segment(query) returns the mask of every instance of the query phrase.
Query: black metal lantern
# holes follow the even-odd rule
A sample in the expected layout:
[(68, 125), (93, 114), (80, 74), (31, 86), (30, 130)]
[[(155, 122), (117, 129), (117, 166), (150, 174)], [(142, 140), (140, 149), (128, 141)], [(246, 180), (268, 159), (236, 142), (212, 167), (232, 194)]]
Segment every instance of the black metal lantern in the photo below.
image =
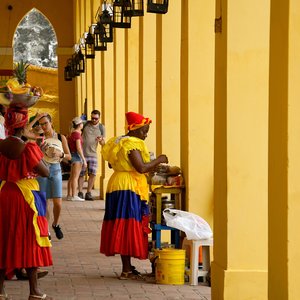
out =
[(72, 81), (72, 76), (70, 74), (70, 67), (68, 64), (66, 67), (65, 65), (64, 72), (64, 80), (67, 81)]
[(85, 71), (85, 63), (84, 56), (81, 51), (81, 49), (80, 47), (77, 53), (77, 69), (79, 73), (84, 73)]
[(78, 65), (77, 55), (76, 53), (72, 55), (72, 57), (71, 62), (74, 76), (79, 76), (80, 74), (80, 72), (78, 70), (77, 64)]
[(154, 13), (163, 14), (167, 13), (168, 9), (168, 0), (148, 0), (147, 5), (147, 12)]
[(72, 81), (72, 79), (74, 76), (72, 64), (72, 59), (68, 59), (67, 64), (67, 65), (64, 69), (64, 80), (67, 81)]
[(94, 28), (93, 34), (94, 32), (94, 37), (95, 51), (105, 51), (107, 50), (107, 46), (106, 42), (103, 42), (104, 37), (105, 39), (105, 34), (106, 34), (104, 26), (99, 22), (98, 22)]
[[(131, 3), (131, 9), (132, 10), (128, 11), (128, 14), (133, 17), (138, 16), (144, 16), (144, 0), (132, 0)], [(125, 13), (127, 14), (127, 12)]]
[(113, 4), (113, 27), (120, 28), (130, 28), (131, 26), (131, 12), (130, 14), (131, 8), (131, 2), (128, 0), (115, 0)]
[(99, 15), (99, 19), (98, 24), (99, 22), (102, 24), (105, 31), (105, 36), (104, 34), (101, 38), (100, 36), (102, 42), (106, 42), (108, 43), (113, 42), (113, 22), (112, 18), (109, 13), (108, 10), (104, 9), (104, 10), (100, 16)]
[(94, 59), (95, 57), (95, 46), (94, 39), (93, 35), (89, 32), (88, 33), (85, 40), (85, 55), (86, 59)]

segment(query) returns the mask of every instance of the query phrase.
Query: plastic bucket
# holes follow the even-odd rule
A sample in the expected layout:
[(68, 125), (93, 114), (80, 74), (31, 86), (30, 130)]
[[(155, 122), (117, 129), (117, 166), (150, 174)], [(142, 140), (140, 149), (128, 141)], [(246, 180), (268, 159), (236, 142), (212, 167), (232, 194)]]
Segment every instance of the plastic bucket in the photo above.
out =
[(155, 262), (155, 273), (156, 283), (165, 284), (184, 285), (185, 263), (185, 250), (179, 249), (175, 249), (167, 248), (160, 250), (156, 249), (154, 252), (157, 258)]

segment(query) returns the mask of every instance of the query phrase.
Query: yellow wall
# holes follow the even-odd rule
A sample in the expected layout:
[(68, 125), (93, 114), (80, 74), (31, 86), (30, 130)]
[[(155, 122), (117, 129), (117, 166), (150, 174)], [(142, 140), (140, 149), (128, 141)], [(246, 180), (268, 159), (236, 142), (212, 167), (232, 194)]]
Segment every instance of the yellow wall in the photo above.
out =
[(32, 86), (36, 85), (42, 87), (44, 93), (42, 97), (40, 97), (38, 102), (33, 107), (29, 109), (29, 116), (34, 115), (38, 112), (45, 112), (49, 113), (52, 117), (53, 123), (55, 130), (59, 132), (60, 130), (59, 106), (58, 87), (58, 81), (57, 70), (55, 69), (30, 66), (27, 73), (27, 80)]

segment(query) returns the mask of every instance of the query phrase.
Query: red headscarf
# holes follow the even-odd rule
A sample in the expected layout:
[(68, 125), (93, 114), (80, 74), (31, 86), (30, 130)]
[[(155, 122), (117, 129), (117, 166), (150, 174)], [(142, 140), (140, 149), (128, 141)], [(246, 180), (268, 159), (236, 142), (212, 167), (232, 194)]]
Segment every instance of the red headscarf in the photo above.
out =
[(26, 126), (28, 119), (28, 109), (26, 108), (13, 107), (9, 107), (6, 112), (5, 117), (5, 126), (8, 131), (8, 135), (13, 135), (16, 128), (22, 128)]
[(127, 112), (126, 115), (127, 125), (128, 123), (127, 129), (130, 131), (135, 130), (144, 126), (145, 125), (149, 124), (153, 121), (152, 120), (134, 112)]

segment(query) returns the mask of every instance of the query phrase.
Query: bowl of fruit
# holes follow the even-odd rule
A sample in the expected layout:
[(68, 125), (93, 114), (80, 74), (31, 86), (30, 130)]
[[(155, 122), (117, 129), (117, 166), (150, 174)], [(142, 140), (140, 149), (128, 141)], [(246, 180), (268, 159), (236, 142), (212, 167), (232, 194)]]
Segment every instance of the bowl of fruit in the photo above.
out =
[(14, 77), (4, 81), (0, 81), (0, 104), (7, 106), (15, 106), (23, 108), (28, 108), (34, 105), (42, 95), (43, 91), (41, 87), (33, 86), (26, 82), (26, 71), (29, 65), (29, 64), (25, 63), (21, 60), (18, 64), (17, 62), (14, 69)]

